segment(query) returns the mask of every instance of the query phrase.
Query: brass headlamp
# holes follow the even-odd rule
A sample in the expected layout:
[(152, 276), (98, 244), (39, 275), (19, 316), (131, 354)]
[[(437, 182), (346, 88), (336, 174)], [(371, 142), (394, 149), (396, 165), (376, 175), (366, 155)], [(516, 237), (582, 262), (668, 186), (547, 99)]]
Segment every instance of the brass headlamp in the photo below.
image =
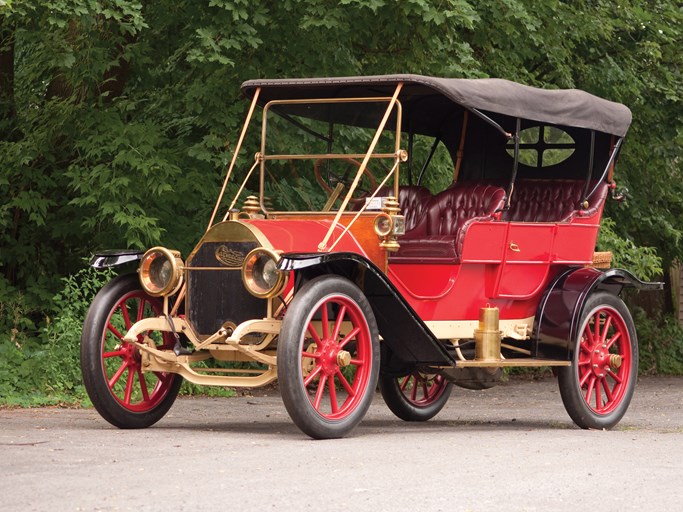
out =
[(277, 264), (281, 256), (269, 248), (259, 247), (248, 253), (242, 265), (242, 279), (247, 290), (253, 295), (259, 298), (270, 298), (279, 295), (287, 284), (288, 273), (281, 271), (277, 268)]
[(184, 264), (180, 256), (180, 252), (171, 250), (161, 247), (155, 247), (148, 250), (143, 256), (138, 270), (141, 285), (148, 294), (154, 296), (170, 296), (177, 292), (183, 281), (183, 276), (182, 269)]

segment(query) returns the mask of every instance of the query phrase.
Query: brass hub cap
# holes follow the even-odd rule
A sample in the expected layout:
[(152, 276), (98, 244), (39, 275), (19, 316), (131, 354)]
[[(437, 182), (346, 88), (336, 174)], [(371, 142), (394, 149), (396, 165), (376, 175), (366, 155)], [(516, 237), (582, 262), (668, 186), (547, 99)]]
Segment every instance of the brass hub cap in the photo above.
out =
[(342, 350), (340, 350), (337, 354), (337, 358), (336, 356), (338, 366), (343, 367), (345, 367), (349, 365), (351, 361), (351, 355), (348, 351)]
[(610, 357), (610, 367), (613, 369), (617, 369), (621, 367), (622, 363), (622, 358), (620, 355), (616, 354), (611, 354)]

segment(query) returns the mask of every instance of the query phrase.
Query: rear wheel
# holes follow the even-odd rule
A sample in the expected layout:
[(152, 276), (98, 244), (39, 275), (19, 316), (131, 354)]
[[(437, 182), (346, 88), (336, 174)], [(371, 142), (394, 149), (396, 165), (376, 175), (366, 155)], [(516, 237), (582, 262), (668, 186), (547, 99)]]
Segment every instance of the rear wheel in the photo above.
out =
[(560, 391), (565, 408), (572, 419), (579, 427), (599, 429), (611, 428), (618, 423), (625, 413), (630, 403), (634, 390), (637, 377), (638, 361), (638, 348), (634, 323), (626, 306), (620, 298), (600, 291), (590, 296), (586, 302), (581, 319), (579, 332), (575, 347), (571, 366), (559, 368), (558, 374)]
[(365, 296), (351, 281), (340, 277), (327, 275), (311, 280), (296, 293), (285, 314), (277, 348), (278, 378), (284, 405), (295, 424), (305, 433), (314, 438), (339, 438), (350, 432), (362, 420), (372, 401), (377, 382), (380, 358), (377, 328), (373, 312)]
[[(126, 332), (137, 321), (162, 314), (162, 300), (148, 295), (141, 287), (137, 275), (131, 274), (117, 277), (108, 283), (96, 296), (85, 319), (81, 341), (81, 368), (85, 387), (93, 404), (102, 417), (118, 428), (145, 428), (155, 423), (164, 416), (175, 400), (182, 382), (181, 375), (164, 372), (142, 372), (140, 351), (133, 345), (122, 340)], [(171, 350), (174, 346), (175, 341), (170, 333), (148, 332), (148, 336), (156, 342), (157, 348)], [(142, 334), (138, 339), (142, 342)]]
[(385, 402), (391, 411), (398, 417), (406, 421), (427, 421), (440, 412), (447, 402), (452, 390), (452, 384), (446, 380), (444, 376), (424, 373), (416, 369), (408, 375), (397, 378), (389, 374), (380, 373), (379, 382), (379, 387)]

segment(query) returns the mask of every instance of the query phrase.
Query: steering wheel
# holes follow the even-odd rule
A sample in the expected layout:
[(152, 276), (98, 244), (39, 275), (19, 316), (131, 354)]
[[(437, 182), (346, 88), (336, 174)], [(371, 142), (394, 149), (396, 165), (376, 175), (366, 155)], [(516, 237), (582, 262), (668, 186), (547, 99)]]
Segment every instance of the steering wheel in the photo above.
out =
[[(323, 176), (322, 164), (328, 159), (324, 158), (320, 158), (314, 162), (314, 173), (316, 180), (321, 187), (330, 195), (334, 193), (336, 187), (341, 183), (346, 190), (353, 182), (356, 172), (350, 172), (361, 166), (362, 163), (352, 158), (342, 158), (350, 165), (342, 176), (330, 171), (325, 172), (327, 180)], [(369, 196), (377, 187), (377, 181), (375, 177), (366, 165), (366, 167), (356, 190), (363, 192)], [(350, 203), (357, 204), (365, 201), (364, 197), (350, 199)]]

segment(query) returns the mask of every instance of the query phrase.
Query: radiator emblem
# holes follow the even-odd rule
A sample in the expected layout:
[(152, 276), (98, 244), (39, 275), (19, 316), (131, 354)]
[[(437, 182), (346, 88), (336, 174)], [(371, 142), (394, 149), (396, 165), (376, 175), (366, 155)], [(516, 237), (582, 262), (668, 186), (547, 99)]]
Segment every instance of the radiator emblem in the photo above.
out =
[(244, 254), (238, 251), (233, 250), (224, 245), (219, 245), (215, 252), (216, 259), (224, 265), (228, 267), (240, 267), (244, 259)]

